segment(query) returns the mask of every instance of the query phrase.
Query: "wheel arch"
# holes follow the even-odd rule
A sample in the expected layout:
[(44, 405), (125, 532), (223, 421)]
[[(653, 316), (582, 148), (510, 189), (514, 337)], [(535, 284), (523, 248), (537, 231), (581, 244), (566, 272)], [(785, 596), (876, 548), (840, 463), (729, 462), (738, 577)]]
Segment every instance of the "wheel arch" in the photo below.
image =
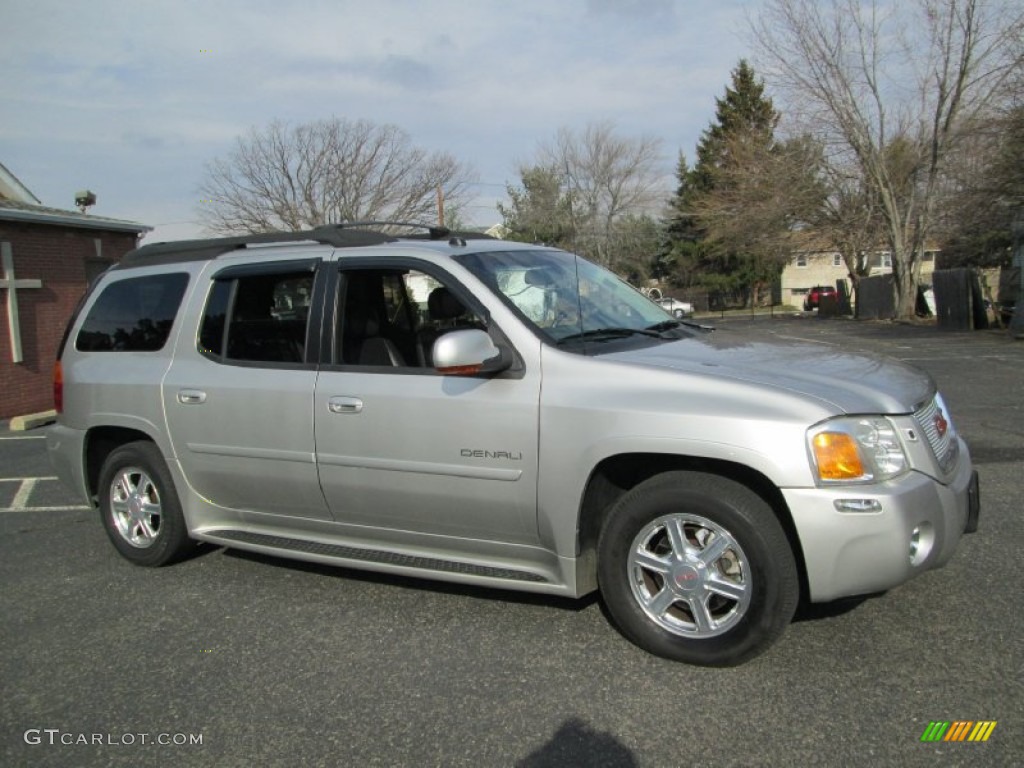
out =
[(672, 471), (692, 471), (716, 475), (739, 483), (758, 495), (770, 506), (786, 535), (796, 563), (800, 582), (801, 598), (809, 596), (806, 567), (798, 534), (790, 511), (780, 490), (769, 478), (759, 471), (741, 463), (703, 457), (645, 453), (627, 453), (604, 458), (591, 472), (581, 502), (577, 532), (577, 584), (596, 585), (597, 547), (599, 536), (607, 516), (618, 499), (637, 485), (655, 476)]
[(96, 498), (98, 494), (99, 478), (102, 467), (110, 453), (122, 446), (133, 442), (144, 441), (156, 444), (157, 442), (152, 436), (141, 430), (125, 427), (108, 425), (92, 427), (86, 432), (84, 456), (86, 486), (90, 498)]

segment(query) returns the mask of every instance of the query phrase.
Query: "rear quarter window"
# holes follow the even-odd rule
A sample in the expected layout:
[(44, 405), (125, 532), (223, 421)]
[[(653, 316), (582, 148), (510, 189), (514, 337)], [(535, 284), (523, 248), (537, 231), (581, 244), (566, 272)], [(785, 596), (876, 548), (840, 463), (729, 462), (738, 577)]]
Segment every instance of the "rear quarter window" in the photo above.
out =
[(124, 279), (108, 284), (102, 291), (90, 309), (78, 333), (75, 346), (78, 351), (101, 352), (122, 352), (155, 351), (162, 349), (165, 345), (188, 283), (188, 275), (183, 272)]

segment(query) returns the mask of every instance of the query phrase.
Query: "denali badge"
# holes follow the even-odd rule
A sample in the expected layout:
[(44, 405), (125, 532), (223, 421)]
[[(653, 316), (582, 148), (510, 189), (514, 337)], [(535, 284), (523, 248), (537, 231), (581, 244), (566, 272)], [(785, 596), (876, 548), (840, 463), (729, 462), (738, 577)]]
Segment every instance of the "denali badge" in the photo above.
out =
[(504, 459), (514, 461), (518, 461), (522, 460), (522, 453), (501, 450), (497, 451), (484, 450), (480, 449), (461, 449), (460, 453), (461, 457)]

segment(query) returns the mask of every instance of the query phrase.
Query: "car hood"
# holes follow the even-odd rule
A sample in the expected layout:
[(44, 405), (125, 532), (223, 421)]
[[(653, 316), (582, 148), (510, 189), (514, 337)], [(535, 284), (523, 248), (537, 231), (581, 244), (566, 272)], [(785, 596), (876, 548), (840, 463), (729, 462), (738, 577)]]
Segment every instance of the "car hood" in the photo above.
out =
[(748, 340), (726, 333), (717, 332), (651, 346), (602, 355), (603, 359), (637, 365), (650, 366), (709, 377), (722, 377), (787, 391), (819, 400), (842, 412), (853, 414), (880, 413), (893, 414), (914, 412), (934, 396), (935, 385), (926, 373), (905, 363), (875, 355), (845, 352), (835, 346), (815, 343)]

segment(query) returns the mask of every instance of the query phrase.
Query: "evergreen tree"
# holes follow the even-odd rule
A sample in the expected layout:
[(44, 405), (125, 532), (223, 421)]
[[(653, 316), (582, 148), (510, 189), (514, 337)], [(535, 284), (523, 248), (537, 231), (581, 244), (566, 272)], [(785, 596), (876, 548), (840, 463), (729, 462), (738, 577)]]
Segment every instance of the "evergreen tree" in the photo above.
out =
[(689, 247), (699, 240), (699, 233), (689, 212), (689, 191), (690, 170), (684, 153), (680, 150), (676, 171), (678, 185), (674, 194), (669, 202), (667, 218), (663, 222), (663, 239), (653, 269), (654, 276), (660, 279), (669, 278), (683, 285), (688, 285), (692, 283), (684, 265), (690, 263)]
[(574, 236), (571, 203), (567, 193), (563, 188), (563, 179), (559, 169), (552, 166), (535, 165), (521, 168), (521, 187), (507, 186), (507, 192), (511, 202), (507, 205), (499, 203), (498, 208), (507, 232), (506, 239), (571, 248)]
[(1024, 106), (1016, 106), (992, 122), (987, 133), (979, 136), (981, 145), (976, 157), (968, 157), (950, 174), (956, 189), (945, 202), (946, 236), (940, 263), (944, 268), (959, 266), (1009, 266), (1013, 258), (1014, 238), (1014, 220), (1024, 215)]
[(772, 144), (779, 117), (771, 99), (764, 95), (764, 83), (757, 80), (753, 70), (746, 60), (741, 60), (738, 66), (732, 73), (732, 87), (727, 87), (725, 98), (716, 99), (716, 121), (704, 133), (698, 148), (698, 161), (696, 170), (702, 174), (699, 179), (710, 186), (714, 186), (714, 171), (729, 161), (729, 141), (736, 137), (748, 137), (750, 141), (766, 145)]
[(771, 99), (765, 96), (763, 83), (757, 79), (753, 69), (746, 60), (741, 60), (731, 76), (731, 85), (726, 87), (725, 96), (716, 99), (716, 118), (701, 135), (693, 168), (688, 168), (685, 159), (681, 154), (677, 170), (678, 188), (670, 203), (670, 214), (666, 224), (667, 242), (661, 265), (683, 284), (700, 284), (713, 290), (734, 291), (749, 288), (751, 281), (763, 276), (764, 269), (752, 262), (750, 255), (710, 239), (707, 224), (701, 217), (701, 202), (714, 191), (735, 183), (734, 166), (759, 152), (770, 152), (774, 146), (774, 131), (779, 119)]

